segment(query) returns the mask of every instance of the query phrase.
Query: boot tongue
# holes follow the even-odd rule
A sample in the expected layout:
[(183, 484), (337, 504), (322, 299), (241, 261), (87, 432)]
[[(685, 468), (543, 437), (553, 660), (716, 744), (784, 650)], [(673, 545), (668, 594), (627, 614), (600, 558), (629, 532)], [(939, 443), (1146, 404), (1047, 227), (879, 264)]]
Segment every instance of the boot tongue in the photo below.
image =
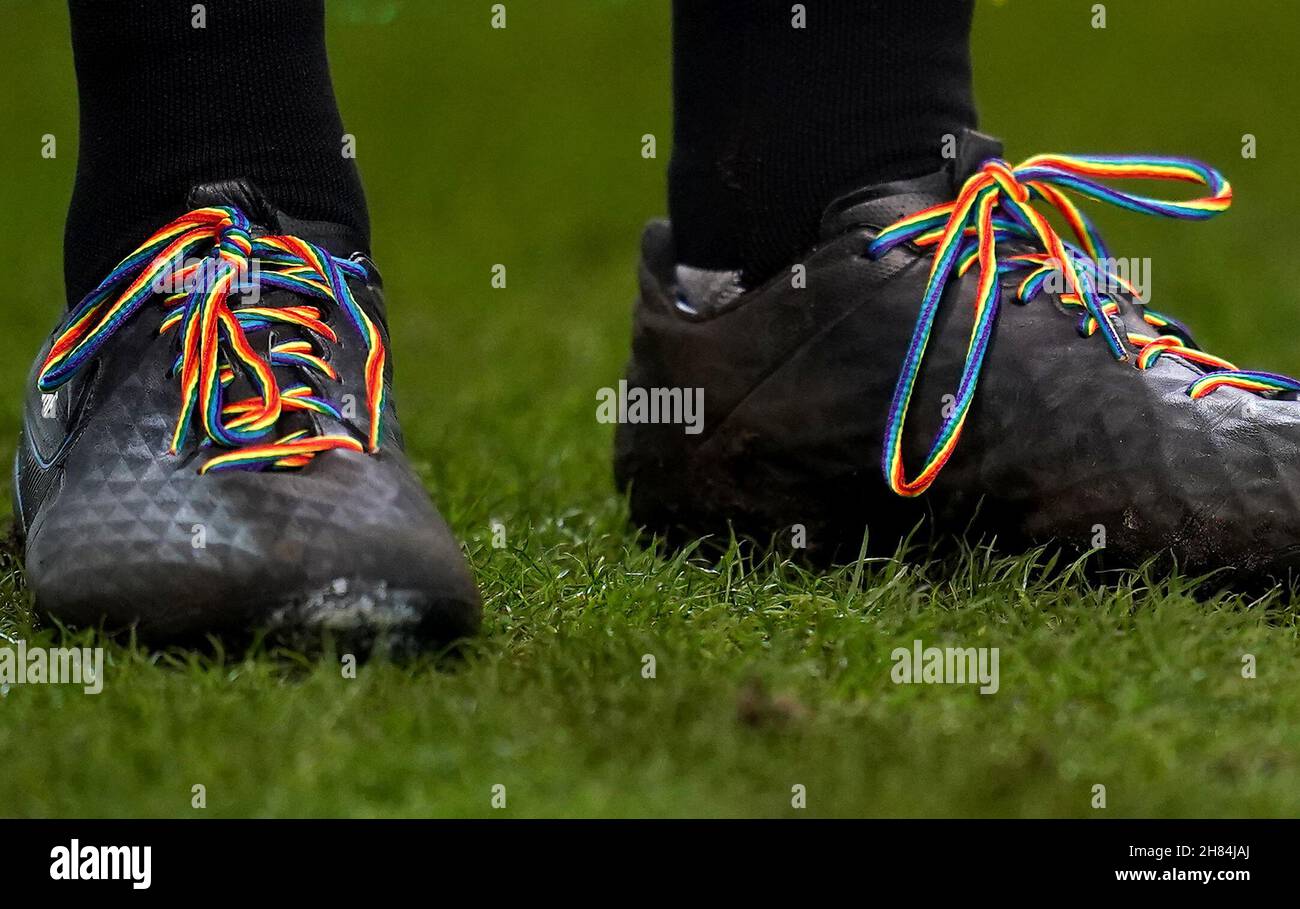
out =
[(958, 137), (957, 142), (956, 157), (949, 170), (952, 180), (952, 187), (954, 195), (970, 176), (974, 175), (986, 161), (996, 158), (1001, 159), (1005, 153), (1000, 140), (975, 130), (965, 129)]
[(187, 199), (190, 208), (218, 207), (227, 206), (239, 209), (255, 224), (270, 227), (277, 223), (279, 213), (258, 188), (245, 178), (233, 178), (198, 184), (191, 189)]
[(965, 182), (986, 160), (1003, 157), (1003, 148), (1000, 141), (977, 131), (966, 128), (957, 136), (955, 155), (942, 170), (917, 178), (895, 181), (862, 188), (849, 193), (831, 203), (822, 219), (821, 232), (823, 240), (830, 240), (848, 231), (864, 227), (881, 229), (898, 220), (930, 207), (952, 200)]
[(269, 233), (290, 234), (315, 243), (334, 255), (345, 258), (357, 254), (369, 255), (367, 240), (347, 226), (329, 221), (310, 220), (293, 216), (278, 207), (249, 179), (241, 177), (206, 182), (193, 186), (186, 199), (190, 208), (229, 206), (239, 209), (255, 227)]

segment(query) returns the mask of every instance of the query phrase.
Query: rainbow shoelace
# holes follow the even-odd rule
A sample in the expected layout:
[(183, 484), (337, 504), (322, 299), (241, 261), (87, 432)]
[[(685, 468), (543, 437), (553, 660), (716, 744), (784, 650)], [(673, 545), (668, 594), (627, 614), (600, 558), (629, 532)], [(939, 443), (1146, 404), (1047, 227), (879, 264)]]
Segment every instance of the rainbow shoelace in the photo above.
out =
[[(1095, 227), (1065, 191), (1140, 213), (1189, 220), (1206, 220), (1230, 207), (1232, 188), (1218, 171), (1196, 161), (1167, 157), (1038, 155), (1013, 168), (1001, 159), (989, 160), (967, 180), (954, 201), (923, 210), (889, 225), (869, 244), (868, 255), (878, 258), (904, 242), (935, 251), (916, 326), (890, 404), (882, 456), (882, 469), (891, 490), (904, 497), (919, 496), (930, 487), (958, 444), (975, 391), (1000, 303), (1002, 274), (1026, 272), (1014, 299), (1028, 304), (1053, 274), (1062, 281), (1061, 303), (1081, 311), (1079, 330), (1086, 337), (1100, 332), (1117, 362), (1136, 354), (1135, 366), (1148, 369), (1165, 355), (1195, 363), (1203, 372), (1186, 390), (1196, 400), (1226, 386), (1262, 393), (1300, 390), (1300, 382), (1278, 374), (1239, 370), (1229, 362), (1199, 350), (1182, 324), (1142, 306), (1142, 316), (1154, 333), (1127, 332), (1119, 318), (1118, 287), (1140, 303), (1134, 287), (1106, 267), (1112, 260)], [(922, 467), (914, 479), (907, 478), (902, 451), (903, 432), (910, 401), (945, 288), (953, 274), (961, 276), (978, 263), (979, 277), (967, 356), (956, 392)], [(1161, 200), (1123, 192), (1097, 179), (1145, 179), (1194, 183), (1206, 187), (1208, 195), (1185, 201)], [(1066, 242), (1032, 203), (1040, 201), (1061, 214), (1078, 243)], [(999, 242), (1027, 241), (1039, 251), (999, 257)]]
[[(204, 445), (232, 449), (206, 460), (199, 471), (304, 467), (317, 453), (333, 449), (376, 452), (381, 444), (386, 350), (377, 326), (356, 301), (346, 280), (367, 278), (364, 265), (333, 256), (318, 246), (293, 236), (252, 236), (249, 220), (237, 207), (220, 206), (192, 210), (157, 231), (128, 256), (78, 306), (55, 338), (38, 376), (38, 387), (48, 393), (81, 371), (149, 300), (160, 297), (167, 310), (158, 333), (180, 332), (180, 351), (173, 368), (180, 381), (182, 402), (168, 450), (178, 453), (195, 423), (201, 423)], [(250, 344), (248, 333), (274, 326), (294, 326), (335, 344), (339, 339), (317, 306), (306, 303), (290, 306), (230, 305), (255, 289), (284, 289), (305, 298), (328, 301), (341, 311), (366, 345), (365, 390), (370, 429), (365, 443), (345, 434), (314, 434), (304, 429), (273, 439), (274, 428), (285, 411), (317, 412), (343, 422), (342, 409), (305, 383), (281, 389), (272, 370), (276, 366), (296, 366), (338, 381), (336, 370), (319, 354), (313, 341), (298, 339), (273, 343), (265, 357)], [(235, 380), (237, 369), (252, 383), (254, 396), (226, 402), (224, 389)], [(172, 293), (160, 292), (159, 286), (189, 288)]]

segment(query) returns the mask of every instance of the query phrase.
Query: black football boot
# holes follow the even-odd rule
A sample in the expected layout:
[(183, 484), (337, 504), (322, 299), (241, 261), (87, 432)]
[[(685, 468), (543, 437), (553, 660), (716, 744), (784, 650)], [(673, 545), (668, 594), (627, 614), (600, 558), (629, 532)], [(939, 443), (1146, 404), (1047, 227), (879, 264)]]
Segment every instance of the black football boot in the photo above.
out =
[[(676, 262), (670, 224), (653, 222), (645, 232), (627, 388), (627, 418), (616, 430), (615, 474), (620, 488), (629, 490), (633, 522), (672, 539), (729, 533), (798, 546), (820, 560), (854, 558), (866, 533), (869, 553), (889, 554), (916, 528), (919, 540), (949, 541), (968, 532), (1010, 548), (1052, 543), (1079, 550), (1105, 549), (1103, 564), (1132, 565), (1170, 556), (1188, 573), (1216, 571), (1239, 581), (1289, 577), (1300, 556), (1300, 409), (1293, 379), (1243, 371), (1198, 349), (1179, 323), (1144, 307), (1102, 247), (1041, 232), (1026, 208), (1050, 206), (1066, 190), (1147, 212), (1200, 219), (1226, 207), (1232, 191), (1212, 170), (1180, 159), (1037, 158), (1011, 170), (995, 141), (971, 131), (948, 168), (930, 176), (863, 189), (839, 200), (824, 215), (819, 246), (759, 287), (744, 287), (739, 274), (689, 268)], [(1098, 175), (1203, 181), (1213, 191), (1203, 200), (1173, 204), (1115, 193), (1092, 179)], [(656, 390), (703, 389), (703, 425), (688, 428), (644, 404)], [(1095, 233), (1080, 211), (1061, 203), (1079, 221), (1081, 239)], [(951, 273), (938, 255), (951, 252)]]
[[(337, 225), (296, 220), (273, 207), (244, 180), (197, 186), (189, 199), (193, 221), (161, 230), (153, 247), (126, 260), (101, 287), (101, 307), (91, 297), (60, 326), (40, 354), (27, 385), (24, 426), (15, 465), (14, 509), (25, 537), (26, 575), (38, 612), (71, 626), (135, 627), (146, 640), (174, 642), (265, 629), (275, 641), (312, 649), (327, 635), (342, 647), (402, 653), (469, 635), (480, 625), (480, 601), (460, 549), (407, 463), (389, 389), (391, 370), (380, 276), (355, 237)], [(142, 286), (135, 306), (111, 319), (107, 312), (164, 255), (175, 259)], [(232, 277), (223, 301), (210, 295), (224, 274)], [(382, 430), (372, 434), (376, 410)]]

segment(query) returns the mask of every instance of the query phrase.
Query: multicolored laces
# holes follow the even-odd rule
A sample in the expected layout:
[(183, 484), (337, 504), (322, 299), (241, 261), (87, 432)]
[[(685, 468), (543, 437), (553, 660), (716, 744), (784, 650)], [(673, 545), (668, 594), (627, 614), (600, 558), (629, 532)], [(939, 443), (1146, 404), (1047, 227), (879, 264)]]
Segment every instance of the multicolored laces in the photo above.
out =
[[(1086, 337), (1100, 332), (1117, 361), (1128, 360), (1131, 344), (1138, 368), (1147, 369), (1164, 356), (1175, 356), (1195, 364), (1203, 373), (1186, 390), (1198, 399), (1222, 387), (1234, 387), (1260, 393), (1300, 389), (1300, 382), (1278, 374), (1239, 370), (1230, 363), (1200, 350), (1180, 323), (1142, 306), (1142, 315), (1154, 334), (1128, 332), (1119, 318), (1118, 287), (1139, 303), (1135, 289), (1111, 270), (1112, 260), (1094, 225), (1063, 190), (1140, 213), (1190, 220), (1206, 220), (1230, 207), (1232, 188), (1218, 171), (1193, 160), (1168, 157), (1038, 155), (1011, 169), (1004, 160), (991, 159), (966, 181), (956, 199), (903, 218), (882, 231), (870, 244), (868, 254), (878, 258), (904, 242), (935, 251), (917, 322), (890, 405), (881, 463), (889, 487), (900, 496), (918, 496), (929, 488), (957, 446), (975, 391), (1000, 303), (1001, 275), (1026, 270), (1015, 300), (1028, 304), (1053, 274), (1062, 283), (1061, 303), (1081, 310), (1079, 330)], [(973, 321), (964, 368), (951, 406), (915, 479), (907, 479), (901, 446), (906, 416), (934, 321), (950, 277), (963, 274), (978, 262), (979, 273)], [(1098, 182), (1098, 178), (1182, 181), (1206, 186), (1208, 195), (1186, 201), (1166, 201), (1127, 193)], [(1032, 203), (1041, 201), (1057, 211), (1068, 224), (1078, 243), (1065, 242)], [(1002, 257), (997, 244), (1009, 240), (1030, 241), (1039, 251)]]
[[(41, 391), (53, 391), (82, 369), (149, 300), (161, 295), (167, 311), (158, 333), (180, 330), (180, 353), (173, 368), (180, 381), (182, 402), (168, 450), (177, 454), (195, 423), (202, 425), (202, 444), (234, 449), (206, 460), (200, 471), (302, 467), (320, 452), (335, 449), (376, 452), (381, 444), (386, 350), (377, 326), (355, 300), (346, 279), (366, 279), (367, 269), (356, 261), (334, 257), (320, 247), (293, 236), (252, 236), (248, 218), (234, 206), (195, 209), (160, 229), (118, 265), (106, 279), (81, 302), (57, 336), (37, 378)], [(315, 412), (343, 422), (342, 410), (306, 383), (280, 388), (272, 367), (297, 366), (337, 381), (337, 373), (308, 340), (296, 339), (273, 343), (265, 357), (249, 343), (248, 333), (276, 325), (294, 326), (335, 344), (339, 338), (322, 317), (321, 307), (311, 305), (265, 306), (258, 301), (232, 307), (231, 302), (258, 289), (284, 289), (304, 297), (330, 301), (342, 312), (366, 345), (365, 386), (370, 428), (365, 444), (346, 434), (315, 434), (303, 429), (272, 440), (272, 434), (283, 412)], [(226, 402), (224, 389), (235, 380), (237, 370), (253, 385), (255, 396)]]

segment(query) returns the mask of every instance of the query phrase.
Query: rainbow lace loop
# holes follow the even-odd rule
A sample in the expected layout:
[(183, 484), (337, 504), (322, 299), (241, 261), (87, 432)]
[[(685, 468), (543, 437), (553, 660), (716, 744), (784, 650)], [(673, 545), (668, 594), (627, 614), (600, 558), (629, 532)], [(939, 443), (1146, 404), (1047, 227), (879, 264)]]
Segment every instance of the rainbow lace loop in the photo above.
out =
[[(1134, 289), (1105, 266), (1112, 261), (1094, 225), (1062, 189), (1140, 213), (1190, 220), (1206, 220), (1230, 207), (1232, 188), (1217, 170), (1188, 159), (1160, 157), (1039, 155), (1013, 168), (1000, 159), (989, 160), (965, 182), (956, 200), (906, 216), (883, 230), (869, 246), (868, 254), (878, 258), (904, 242), (935, 250), (919, 316), (889, 408), (881, 464), (891, 490), (908, 498), (925, 493), (955, 450), (971, 404), (1000, 303), (1002, 274), (1028, 270), (1016, 293), (1017, 302), (1029, 303), (1053, 274), (1063, 281), (1062, 304), (1081, 309), (1080, 332), (1087, 337), (1100, 332), (1117, 361), (1127, 360), (1133, 347), (1138, 368), (1150, 368), (1161, 356), (1176, 356), (1197, 365), (1205, 373), (1188, 386), (1190, 397), (1199, 398), (1225, 386), (1257, 392), (1300, 390), (1300, 382), (1277, 374), (1237, 370), (1232, 364), (1199, 350), (1186, 330), (1174, 320), (1142, 306), (1143, 320), (1157, 332), (1149, 335), (1125, 330), (1117, 298), (1108, 290), (1117, 284), (1136, 300)], [(903, 432), (909, 404), (944, 290), (952, 274), (962, 275), (978, 262), (979, 270), (974, 319), (965, 364), (953, 402), (915, 479), (907, 480), (902, 453)], [(1209, 195), (1185, 201), (1166, 201), (1127, 193), (1099, 183), (1096, 178), (1144, 179), (1195, 183), (1206, 187)], [(1078, 243), (1066, 242), (1032, 203), (1043, 201), (1067, 222)], [(1042, 251), (999, 257), (998, 243), (1021, 240)]]
[[(360, 263), (335, 257), (317, 246), (293, 236), (251, 236), (249, 219), (233, 206), (199, 208), (181, 216), (148, 238), (81, 302), (55, 340), (37, 378), (43, 392), (58, 388), (92, 360), (112, 337), (166, 283), (193, 288), (163, 296), (167, 310), (159, 334), (180, 330), (180, 353), (173, 368), (180, 381), (182, 403), (168, 451), (180, 451), (194, 422), (201, 422), (206, 443), (234, 449), (207, 460), (200, 471), (302, 467), (321, 451), (340, 449), (376, 452), (381, 445), (386, 349), (376, 324), (356, 302), (346, 278), (366, 279), (367, 271)], [(370, 425), (365, 445), (348, 434), (312, 434), (304, 429), (273, 440), (269, 438), (283, 412), (308, 410), (342, 420), (341, 410), (304, 383), (281, 389), (273, 373), (274, 366), (297, 366), (337, 381), (338, 375), (306, 339), (274, 343), (265, 357), (250, 344), (247, 333), (277, 325), (295, 326), (334, 343), (339, 337), (322, 319), (320, 307), (305, 304), (281, 307), (250, 305), (232, 308), (229, 301), (257, 288), (287, 290), (304, 297), (330, 301), (341, 310), (366, 345), (365, 386)], [(240, 370), (257, 392), (253, 397), (227, 402), (223, 392)]]

